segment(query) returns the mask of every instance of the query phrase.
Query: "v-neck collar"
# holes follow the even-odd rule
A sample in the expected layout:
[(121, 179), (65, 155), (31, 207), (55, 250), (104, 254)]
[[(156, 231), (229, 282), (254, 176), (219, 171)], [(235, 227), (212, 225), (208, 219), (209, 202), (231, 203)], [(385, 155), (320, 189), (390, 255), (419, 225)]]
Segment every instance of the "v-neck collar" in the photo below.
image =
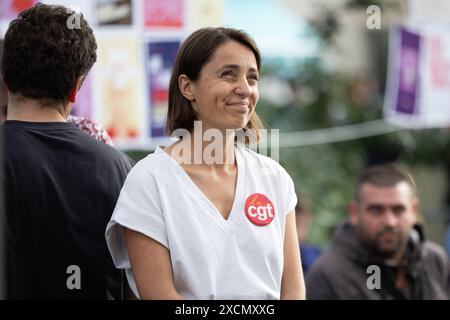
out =
[(186, 172), (181, 165), (176, 162), (172, 157), (159, 146), (158, 145), (154, 153), (158, 153), (162, 152), (169, 161), (180, 174), (186, 182), (186, 186), (198, 194), (200, 200), (206, 207), (210, 217), (224, 229), (230, 232), (234, 232), (240, 220), (239, 218), (243, 215), (243, 203), (241, 198), (245, 190), (244, 182), (245, 183), (246, 170), (243, 157), (240, 152), (239, 146), (235, 146), (235, 156), (237, 167), (237, 175), (235, 192), (231, 209), (227, 219), (226, 220), (217, 208), (201, 189), (197, 185)]

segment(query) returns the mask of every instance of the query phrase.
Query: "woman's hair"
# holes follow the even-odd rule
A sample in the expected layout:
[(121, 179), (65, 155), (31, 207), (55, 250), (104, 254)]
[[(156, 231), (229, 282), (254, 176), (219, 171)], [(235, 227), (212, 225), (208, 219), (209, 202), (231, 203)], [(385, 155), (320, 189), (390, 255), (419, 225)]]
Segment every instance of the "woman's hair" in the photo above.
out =
[[(3, 57), (1, 62), (3, 79), (10, 92), (19, 94), (26, 98), (39, 99), (44, 99), (51, 102), (66, 103), (71, 91), (79, 77), (87, 74), (96, 60), (96, 52), (97, 46), (93, 32), (81, 13), (77, 13), (63, 6), (50, 5), (38, 4), (20, 13), (18, 17), (11, 22), (5, 36), (3, 51)], [(70, 27), (71, 18), (80, 24)]]
[[(217, 28), (203, 28), (196, 31), (185, 40), (178, 52), (172, 73), (169, 89), (169, 101), (166, 126), (166, 131), (169, 135), (178, 129), (184, 129), (191, 131), (194, 127), (194, 121), (198, 120), (197, 116), (191, 105), (190, 101), (182, 95), (178, 83), (179, 76), (185, 74), (192, 81), (197, 81), (200, 75), (201, 70), (211, 59), (218, 47), (227, 42), (234, 41), (247, 47), (254, 53), (258, 69), (260, 71), (261, 61), (261, 57), (258, 49), (253, 39), (246, 32), (236, 29), (219, 27)], [(250, 120), (244, 128), (244, 132), (251, 130), (256, 134), (256, 138), (258, 141), (260, 135), (259, 130), (263, 127), (256, 113), (254, 112)]]

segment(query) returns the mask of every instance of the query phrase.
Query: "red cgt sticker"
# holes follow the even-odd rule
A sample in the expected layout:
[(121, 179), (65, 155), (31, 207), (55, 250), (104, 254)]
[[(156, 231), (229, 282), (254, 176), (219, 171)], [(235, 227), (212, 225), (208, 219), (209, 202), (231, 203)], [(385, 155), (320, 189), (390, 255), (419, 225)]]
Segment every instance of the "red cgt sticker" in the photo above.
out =
[(275, 215), (275, 209), (272, 202), (270, 201), (268, 197), (262, 194), (258, 193), (254, 193), (248, 197), (245, 203), (245, 212), (248, 219), (254, 224), (258, 226), (265, 226), (269, 224), (273, 219)]

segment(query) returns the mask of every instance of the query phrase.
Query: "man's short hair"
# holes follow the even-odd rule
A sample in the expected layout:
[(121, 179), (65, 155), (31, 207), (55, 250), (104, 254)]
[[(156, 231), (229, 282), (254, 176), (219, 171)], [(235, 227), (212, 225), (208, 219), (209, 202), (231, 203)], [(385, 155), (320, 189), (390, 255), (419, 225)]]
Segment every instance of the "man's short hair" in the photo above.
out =
[[(77, 13), (63, 6), (42, 4), (38, 4), (22, 12), (10, 24), (5, 36), (2, 61), (1, 62), (3, 79), (9, 91), (27, 98), (38, 99), (46, 99), (52, 102), (61, 102), (65, 104), (71, 91), (79, 77), (87, 74), (96, 60), (96, 52), (97, 46), (93, 32), (81, 13)], [(77, 22), (73, 28), (69, 28), (68, 21), (76, 15)]]
[(405, 182), (411, 187), (412, 195), (415, 196), (417, 192), (415, 182), (411, 174), (405, 169), (399, 165), (392, 163), (387, 164), (379, 165), (369, 167), (364, 170), (360, 175), (357, 181), (354, 197), (356, 201), (360, 201), (360, 191), (363, 184), (369, 184), (373, 185), (377, 187), (392, 187), (396, 185), (401, 182)]

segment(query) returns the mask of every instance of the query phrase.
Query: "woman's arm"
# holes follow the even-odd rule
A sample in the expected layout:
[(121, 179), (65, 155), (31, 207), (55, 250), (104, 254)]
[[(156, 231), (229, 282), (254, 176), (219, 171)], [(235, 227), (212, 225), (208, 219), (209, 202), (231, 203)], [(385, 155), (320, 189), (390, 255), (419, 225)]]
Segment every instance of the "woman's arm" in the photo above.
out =
[(140, 298), (144, 300), (180, 300), (184, 298), (175, 289), (169, 250), (158, 242), (140, 233), (124, 227), (124, 232), (130, 261), (132, 270), (136, 283)]
[(290, 212), (286, 217), (285, 235), (284, 244), (284, 265), (281, 286), (281, 299), (288, 300), (304, 300), (306, 297), (305, 286), (299, 250), (299, 246), (296, 228), (295, 217), (295, 212)]

